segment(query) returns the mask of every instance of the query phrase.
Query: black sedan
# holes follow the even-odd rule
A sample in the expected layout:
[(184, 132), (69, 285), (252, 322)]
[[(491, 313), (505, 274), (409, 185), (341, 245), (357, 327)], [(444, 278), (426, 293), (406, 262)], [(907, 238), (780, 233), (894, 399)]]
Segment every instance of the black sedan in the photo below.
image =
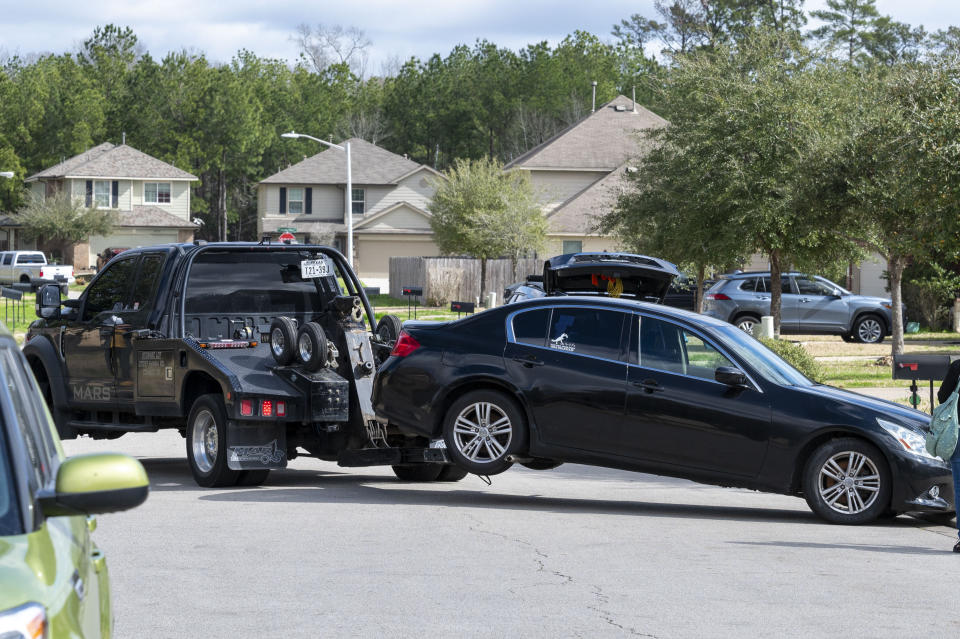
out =
[(728, 323), (660, 305), (606, 298), (569, 296), (537, 299), (511, 304), (449, 323), (407, 322), (392, 354), (377, 372), (373, 399), (378, 418), (403, 433), (443, 442), (452, 461), (474, 474), (493, 475), (516, 463), (542, 470), (570, 461), (685, 478), (701, 482), (803, 496), (813, 511), (832, 523), (861, 524), (892, 513), (923, 511), (951, 515), (954, 493), (948, 464), (924, 451), (924, 431), (930, 418), (913, 409), (814, 383), (748, 335)]

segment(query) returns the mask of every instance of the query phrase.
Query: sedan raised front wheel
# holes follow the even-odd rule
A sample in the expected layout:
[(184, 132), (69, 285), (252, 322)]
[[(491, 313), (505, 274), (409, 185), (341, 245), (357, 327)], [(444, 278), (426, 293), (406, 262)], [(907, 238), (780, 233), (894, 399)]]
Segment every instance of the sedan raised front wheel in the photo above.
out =
[(490, 390), (478, 390), (467, 393), (455, 401), (447, 411), (443, 425), (443, 433), (448, 454), (454, 463), (469, 472), (480, 475), (493, 475), (504, 471), (512, 465), (506, 457), (524, 450), (527, 445), (527, 431), (525, 421), (519, 408), (513, 399), (501, 392)]
[(862, 440), (854, 438), (838, 438), (825, 443), (818, 448), (809, 459), (804, 471), (803, 482), (804, 495), (809, 506), (818, 515), (831, 523), (844, 524), (862, 524), (872, 522), (882, 515), (890, 505), (891, 489), (891, 476), (886, 459), (876, 447)]

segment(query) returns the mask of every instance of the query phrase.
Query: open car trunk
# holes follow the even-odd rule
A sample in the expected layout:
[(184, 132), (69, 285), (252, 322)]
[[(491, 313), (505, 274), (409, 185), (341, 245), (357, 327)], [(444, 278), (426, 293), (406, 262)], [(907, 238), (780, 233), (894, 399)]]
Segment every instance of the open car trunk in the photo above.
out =
[(561, 295), (568, 294), (622, 297), (660, 303), (674, 278), (680, 274), (673, 264), (657, 258), (627, 253), (576, 253), (553, 257), (545, 262), (543, 273), (543, 288), (546, 295)]

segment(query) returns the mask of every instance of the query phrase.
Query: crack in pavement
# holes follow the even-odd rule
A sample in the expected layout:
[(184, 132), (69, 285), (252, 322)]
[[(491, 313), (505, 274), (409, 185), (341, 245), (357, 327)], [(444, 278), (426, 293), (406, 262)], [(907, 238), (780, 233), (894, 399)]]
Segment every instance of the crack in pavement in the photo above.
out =
[(602, 588), (597, 585), (592, 585), (592, 591), (597, 600), (597, 605), (587, 607), (595, 611), (602, 620), (608, 624), (633, 636), (646, 637), (656, 639), (656, 635), (641, 632), (632, 627), (627, 627), (616, 622), (611, 612), (603, 607), (609, 603), (609, 597), (603, 593)]
[(467, 527), (474, 532), (496, 536), (516, 544), (532, 549), (535, 554), (534, 561), (538, 567), (538, 572), (546, 573), (558, 577), (562, 580), (560, 585), (572, 584), (574, 580), (572, 576), (558, 571), (547, 568), (545, 560), (550, 557), (530, 542), (522, 539), (511, 537), (502, 533), (485, 529), (479, 527), (483, 522), (473, 515), (467, 514), (466, 516), (474, 520), (478, 526), (471, 525)]

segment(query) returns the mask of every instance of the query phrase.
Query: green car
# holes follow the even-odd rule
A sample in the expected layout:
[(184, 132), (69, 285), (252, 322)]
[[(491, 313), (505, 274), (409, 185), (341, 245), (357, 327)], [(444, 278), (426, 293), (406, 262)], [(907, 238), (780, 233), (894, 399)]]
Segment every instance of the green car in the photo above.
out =
[(112, 629), (108, 574), (104, 555), (90, 539), (96, 524), (91, 515), (128, 509), (143, 503), (149, 492), (147, 473), (137, 460), (120, 454), (95, 454), (66, 458), (35, 379), (12, 336), (0, 324), (0, 639), (53, 639), (61, 637), (110, 637)]

